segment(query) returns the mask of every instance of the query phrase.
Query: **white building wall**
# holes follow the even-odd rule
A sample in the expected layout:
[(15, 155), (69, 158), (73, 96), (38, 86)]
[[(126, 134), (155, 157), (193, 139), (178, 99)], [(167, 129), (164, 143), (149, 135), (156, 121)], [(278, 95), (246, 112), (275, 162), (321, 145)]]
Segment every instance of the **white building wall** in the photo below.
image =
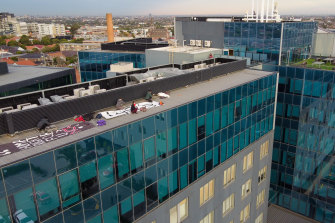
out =
[(314, 56), (331, 57), (335, 57), (335, 33), (316, 33), (314, 37), (314, 41), (312, 53)]

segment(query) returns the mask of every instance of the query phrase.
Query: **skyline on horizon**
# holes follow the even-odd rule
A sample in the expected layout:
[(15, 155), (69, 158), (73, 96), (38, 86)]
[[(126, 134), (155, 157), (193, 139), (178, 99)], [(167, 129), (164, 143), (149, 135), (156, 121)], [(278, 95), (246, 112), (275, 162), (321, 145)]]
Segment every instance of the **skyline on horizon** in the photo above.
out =
[[(235, 15), (244, 15), (246, 11), (251, 11), (251, 0), (237, 0), (227, 3), (217, 0), (213, 0), (204, 9), (204, 3), (199, 0), (188, 0), (180, 1), (176, 0), (164, 1), (146, 0), (146, 3), (139, 4), (137, 0), (117, 0), (111, 1), (105, 0), (101, 0), (96, 4), (98, 2), (91, 0), (74, 0), (68, 1), (62, 0), (58, 0), (58, 4), (51, 7), (42, 0), (32, 0), (28, 1), (22, 0), (3, 1), (1, 9), (4, 12), (11, 12), (18, 16), (28, 15), (45, 16), (104, 16), (106, 12), (110, 12), (115, 16), (147, 15), (150, 13), (154, 15)], [(286, 0), (277, 1), (280, 15), (335, 15), (335, 5), (334, 0), (298, 0), (294, 1)], [(31, 7), (33, 2), (36, 7)], [(107, 6), (109, 3), (111, 6)], [(270, 0), (270, 5), (272, 1)]]

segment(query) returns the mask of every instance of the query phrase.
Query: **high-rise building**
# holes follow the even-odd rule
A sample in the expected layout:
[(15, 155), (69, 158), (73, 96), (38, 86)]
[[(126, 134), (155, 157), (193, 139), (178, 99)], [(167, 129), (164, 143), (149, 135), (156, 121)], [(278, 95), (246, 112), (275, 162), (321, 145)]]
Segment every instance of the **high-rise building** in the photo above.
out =
[(208, 40), (213, 48), (222, 48), (232, 50), (234, 56), (247, 57), (255, 61), (264, 63), (287, 64), (299, 60), (308, 58), (311, 54), (313, 39), (313, 35), (316, 31), (316, 22), (294, 22), (290, 21), (274, 22), (247, 22), (241, 17), (175, 17), (175, 34), (179, 45), (185, 44), (192, 45), (192, 41), (200, 41), (204, 44)]
[[(228, 222), (265, 222), (267, 217), (267, 206), (273, 139), (274, 116), (276, 97), (277, 73), (245, 69), (247, 61), (237, 61), (218, 58), (205, 61), (208, 66), (200, 70), (191, 69), (195, 63), (183, 65), (185, 73), (160, 79), (142, 84), (137, 84), (109, 90), (104, 92), (7, 114), (0, 114), (0, 118), (6, 124), (0, 128), (1, 133), (26, 130), (12, 138), (5, 134), (0, 135), (0, 214), (4, 222), (21, 220), (47, 222), (157, 222), (161, 223)], [(82, 114), (102, 110), (111, 110), (117, 99), (122, 98), (127, 101), (140, 101), (149, 88), (155, 93), (169, 90), (170, 98), (162, 99), (163, 105), (133, 114), (129, 114), (106, 120), (105, 125), (97, 126), (96, 120), (77, 123), (68, 119), (78, 112)], [(28, 130), (40, 118), (48, 118), (50, 122), (57, 122), (58, 131), (37, 135), (36, 131)], [(101, 87), (118, 83), (127, 76), (120, 75), (112, 79), (99, 80)], [(72, 89), (70, 85), (53, 91), (67, 93)], [(174, 70), (181, 66), (170, 65)], [(35, 100), (31, 97), (24, 97), (28, 100)], [(147, 68), (136, 72), (146, 72)]]
[(335, 170), (334, 157), (335, 119), (335, 71), (320, 70), (297, 67), (291, 67), (281, 66), (277, 67), (269, 66), (264, 66), (265, 70), (279, 71), (279, 81), (273, 154), (273, 160), (271, 172), (271, 183), (270, 202), (291, 210), (321, 222), (335, 222)]
[(56, 24), (54, 23), (50, 24), (38, 23), (27, 23), (27, 28), (29, 33), (35, 35), (40, 38), (44, 36), (49, 36), (53, 37), (60, 36), (64, 36), (66, 35), (65, 30), (65, 25), (63, 24)]
[(107, 77), (106, 72), (110, 69), (110, 65), (121, 62), (132, 62), (134, 68), (142, 68), (146, 67), (145, 56), (145, 49), (164, 47), (169, 45), (166, 43), (154, 43), (151, 38), (138, 38), (129, 40), (107, 43), (101, 44), (101, 49), (97, 49), (81, 51), (78, 52), (80, 66), (81, 80), (82, 82), (105, 78)]
[[(274, 64), (287, 65), (305, 58), (309, 58), (312, 54), (322, 56), (330, 56), (333, 49), (333, 35), (316, 35), (316, 22), (295, 22), (291, 21), (273, 22), (247, 22), (242, 18), (185, 17), (176, 19), (176, 31), (178, 43), (181, 44), (185, 41), (191, 43), (210, 41), (212, 47), (220, 47), (237, 56), (248, 57), (254, 61), (263, 62), (263, 69), (269, 71), (279, 71), (278, 95), (273, 153), (273, 162), (271, 172), (271, 180), (270, 203), (280, 206), (314, 220), (322, 222), (335, 222), (335, 188), (333, 156), (335, 131), (334, 126), (335, 72), (331, 71), (311, 69), (304, 67), (269, 65)], [(281, 214), (277, 211), (274, 217), (269, 219), (279, 218)]]
[(17, 25), (19, 24), (14, 15), (14, 14), (6, 12), (1, 12), (0, 15), (0, 35), (15, 35), (17, 30)]

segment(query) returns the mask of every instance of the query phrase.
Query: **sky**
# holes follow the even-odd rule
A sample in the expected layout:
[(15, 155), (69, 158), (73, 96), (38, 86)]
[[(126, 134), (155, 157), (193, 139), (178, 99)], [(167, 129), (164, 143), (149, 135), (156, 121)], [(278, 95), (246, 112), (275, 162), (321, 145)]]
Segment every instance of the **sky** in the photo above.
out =
[[(0, 0), (0, 11), (10, 12), (16, 15), (65, 16), (103, 16), (107, 12), (111, 12), (114, 16), (135, 15), (147, 15), (150, 13), (153, 15), (243, 15), (247, 10), (251, 11), (251, 0), (209, 0), (205, 1), (201, 0)], [(277, 0), (280, 15), (335, 15), (335, 0)]]

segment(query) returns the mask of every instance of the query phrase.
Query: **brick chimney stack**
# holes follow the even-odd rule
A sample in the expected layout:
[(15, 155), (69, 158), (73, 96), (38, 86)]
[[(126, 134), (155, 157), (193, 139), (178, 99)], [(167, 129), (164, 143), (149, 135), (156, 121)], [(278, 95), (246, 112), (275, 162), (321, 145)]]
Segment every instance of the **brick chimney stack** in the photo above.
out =
[(108, 42), (114, 42), (114, 32), (113, 25), (112, 14), (110, 13), (108, 13), (106, 14), (107, 26)]

